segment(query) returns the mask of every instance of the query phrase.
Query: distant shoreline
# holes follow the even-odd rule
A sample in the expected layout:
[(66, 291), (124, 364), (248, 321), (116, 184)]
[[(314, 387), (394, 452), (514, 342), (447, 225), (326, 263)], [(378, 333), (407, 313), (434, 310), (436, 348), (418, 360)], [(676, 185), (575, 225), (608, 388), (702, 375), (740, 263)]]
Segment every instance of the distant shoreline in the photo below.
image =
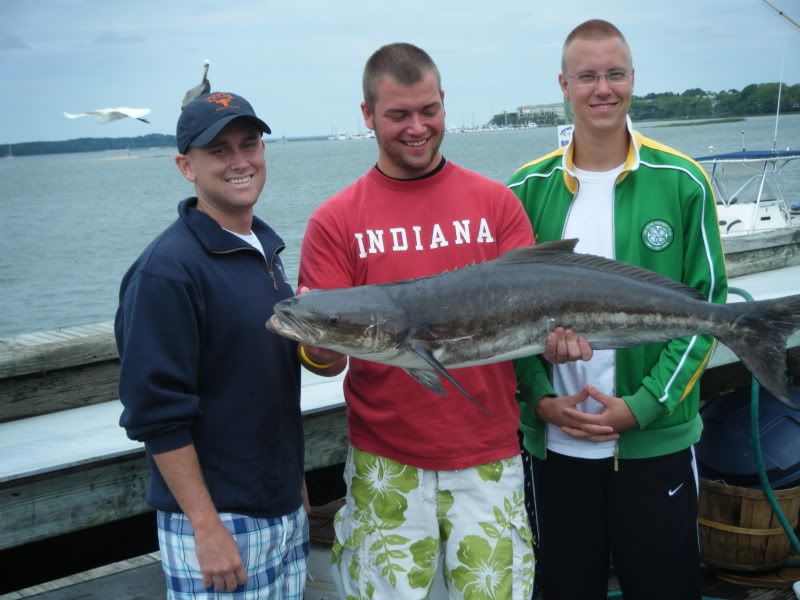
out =
[(746, 117), (729, 117), (727, 118), (709, 119), (694, 121), (681, 120), (674, 122), (667, 123), (659, 125), (655, 125), (652, 127), (657, 128), (687, 126), (698, 126), (711, 124), (728, 123), (745, 121)]
[[(175, 135), (149, 134), (145, 136), (118, 138), (79, 138), (70, 140), (29, 142), (0, 145), (0, 158), (12, 159), (16, 157), (76, 153), (112, 151), (130, 151), (146, 149), (164, 148), (172, 152), (176, 151)], [(656, 128), (698, 126), (725, 123), (740, 122), (749, 117), (767, 116), (762, 114), (711, 119), (694, 120), (692, 117), (676, 119), (638, 119), (636, 123), (664, 122), (658, 125), (649, 125)], [(281, 136), (265, 137), (265, 142), (272, 144), (290, 142), (317, 141), (330, 139), (328, 135), (314, 135), (312, 136)], [(783, 113), (787, 115), (799, 114), (797, 111)], [(543, 124), (540, 127), (555, 127), (555, 125)]]
[[(60, 154), (113, 151), (139, 151), (144, 149), (165, 148), (172, 152), (177, 150), (175, 136), (166, 134), (149, 134), (145, 136), (113, 138), (106, 137), (98, 138), (80, 138), (58, 141), (46, 141), (26, 142), (0, 145), (0, 158), (11, 159), (18, 157)], [(326, 135), (316, 136), (266, 137), (265, 141), (270, 144), (277, 143), (328, 139)]]

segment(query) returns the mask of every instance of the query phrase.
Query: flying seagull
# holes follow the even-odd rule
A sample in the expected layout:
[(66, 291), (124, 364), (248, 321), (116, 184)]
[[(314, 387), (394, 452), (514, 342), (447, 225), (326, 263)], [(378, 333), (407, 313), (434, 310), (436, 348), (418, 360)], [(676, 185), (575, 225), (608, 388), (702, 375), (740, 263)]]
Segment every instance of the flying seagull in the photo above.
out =
[(181, 104), (181, 109), (185, 108), (187, 104), (201, 95), (206, 94), (210, 92), (210, 83), (207, 77), (210, 62), (207, 58), (204, 63), (203, 77), (200, 83), (186, 92)]
[(64, 112), (64, 116), (69, 119), (75, 119), (87, 116), (92, 116), (96, 119), (98, 123), (108, 123), (120, 119), (130, 117), (149, 124), (151, 122), (144, 118), (152, 110), (148, 108), (138, 108), (119, 107), (113, 108), (98, 109), (78, 114)]

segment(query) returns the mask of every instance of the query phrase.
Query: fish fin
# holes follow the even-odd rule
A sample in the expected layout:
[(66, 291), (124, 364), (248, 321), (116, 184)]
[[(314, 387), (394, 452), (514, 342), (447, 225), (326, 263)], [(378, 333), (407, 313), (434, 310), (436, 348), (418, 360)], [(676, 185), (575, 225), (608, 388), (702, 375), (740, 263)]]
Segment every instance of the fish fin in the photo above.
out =
[(750, 373), (758, 380), (760, 384), (785, 405), (796, 410), (800, 410), (800, 406), (793, 398), (790, 390), (786, 357), (786, 347), (789, 336), (795, 331), (800, 330), (800, 294), (776, 299), (730, 304), (725, 307), (731, 312), (732, 327), (727, 333), (718, 335), (719, 341), (729, 347), (741, 360)]
[(436, 393), (442, 395), (446, 393), (436, 372), (426, 369), (404, 369), (408, 374), (422, 385)]
[(686, 285), (649, 270), (596, 255), (576, 253), (574, 249), (579, 239), (564, 239), (538, 243), (534, 246), (517, 248), (503, 254), (492, 262), (501, 263), (522, 263), (539, 262), (555, 265), (573, 266), (594, 269), (608, 273), (614, 273), (677, 291), (695, 299), (707, 300), (699, 291)]
[[(420, 344), (415, 343), (411, 345), (411, 349), (430, 365), (435, 372), (430, 374), (435, 375), (437, 373), (446, 379), (468, 399), (486, 414), (491, 414), (491, 412), (482, 402), (471, 395), (460, 385), (440, 362), (429, 352), (427, 348)], [(422, 384), (439, 393), (444, 393), (443, 387), (441, 392), (429, 386), (423, 380), (418, 379)], [(410, 374), (416, 378), (415, 374), (409, 373)], [(413, 370), (417, 372), (422, 370)]]
[(542, 259), (563, 254), (569, 255), (575, 253), (575, 248), (579, 240), (575, 238), (542, 242), (537, 242), (534, 246), (522, 247), (511, 250), (503, 254), (497, 259), (498, 262), (521, 262), (538, 259)]

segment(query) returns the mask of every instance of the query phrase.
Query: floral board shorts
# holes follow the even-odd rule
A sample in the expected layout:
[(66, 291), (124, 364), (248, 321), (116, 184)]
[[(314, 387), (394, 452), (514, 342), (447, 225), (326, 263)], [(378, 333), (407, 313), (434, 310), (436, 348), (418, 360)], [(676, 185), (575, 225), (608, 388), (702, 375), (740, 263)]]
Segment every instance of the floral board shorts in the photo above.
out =
[(337, 586), (342, 600), (370, 598), (381, 600), (392, 598), (425, 599), (432, 587), (437, 570), (441, 563), (449, 597), (470, 600), (530, 600), (532, 591), (535, 566), (531, 533), (524, 503), (523, 472), (520, 456), (461, 470), (441, 471), (418, 469), (350, 446), (344, 472), (348, 492), (345, 505), (336, 514), (334, 525), (336, 535), (332, 555)]

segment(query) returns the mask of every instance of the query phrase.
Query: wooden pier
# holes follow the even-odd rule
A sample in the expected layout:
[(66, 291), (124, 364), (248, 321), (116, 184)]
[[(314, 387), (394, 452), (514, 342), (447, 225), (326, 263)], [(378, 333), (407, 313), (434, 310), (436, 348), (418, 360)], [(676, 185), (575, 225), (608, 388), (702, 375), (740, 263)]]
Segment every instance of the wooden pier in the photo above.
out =
[[(78, 530), (135, 516), (151, 510), (143, 503), (149, 474), (142, 444), (130, 441), (118, 424), (121, 408), (117, 397), (118, 357), (110, 322), (0, 339), (0, 538), (0, 551)], [(724, 242), (730, 263), (731, 286), (745, 289), (757, 299), (800, 293), (800, 231), (782, 231), (766, 241), (763, 233), (759, 245), (743, 236)], [(342, 376), (326, 380), (304, 371), (302, 389), (306, 447), (306, 471), (343, 463), (347, 446), (347, 428), (341, 388)], [(712, 358), (706, 377), (718, 387), (731, 383), (724, 370), (737, 364), (739, 360), (721, 344)], [(794, 361), (800, 365), (800, 331), (790, 338), (789, 347)]]

